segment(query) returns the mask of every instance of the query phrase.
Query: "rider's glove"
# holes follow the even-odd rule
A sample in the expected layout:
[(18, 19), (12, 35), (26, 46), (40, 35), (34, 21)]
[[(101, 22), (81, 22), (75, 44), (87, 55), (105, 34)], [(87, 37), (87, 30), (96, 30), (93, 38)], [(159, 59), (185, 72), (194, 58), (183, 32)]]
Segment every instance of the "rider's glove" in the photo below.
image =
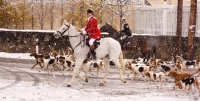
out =
[(87, 34), (84, 27), (83, 29), (82, 27), (81, 32), (83, 35)]

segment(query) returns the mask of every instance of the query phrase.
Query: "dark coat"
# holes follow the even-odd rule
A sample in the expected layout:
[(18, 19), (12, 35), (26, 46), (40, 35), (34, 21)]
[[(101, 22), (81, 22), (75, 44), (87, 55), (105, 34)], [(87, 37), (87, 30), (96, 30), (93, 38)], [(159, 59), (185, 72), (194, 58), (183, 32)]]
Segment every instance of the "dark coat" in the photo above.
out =
[(131, 36), (132, 34), (128, 24), (129, 23), (125, 23), (123, 27), (124, 28), (121, 32), (123, 33), (121, 34), (124, 34), (128, 36)]

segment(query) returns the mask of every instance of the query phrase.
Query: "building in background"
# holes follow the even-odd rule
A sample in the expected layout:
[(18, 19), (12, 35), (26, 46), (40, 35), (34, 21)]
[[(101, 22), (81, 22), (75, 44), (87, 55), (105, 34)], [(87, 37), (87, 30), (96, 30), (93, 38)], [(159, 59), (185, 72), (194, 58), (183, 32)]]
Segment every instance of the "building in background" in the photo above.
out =
[[(11, 24), (6, 26), (6, 28), (29, 29), (53, 30), (59, 29), (61, 25), (63, 20), (65, 19), (71, 23), (72, 23), (79, 27), (83, 27), (85, 24), (84, 19), (86, 18), (85, 11), (89, 8), (93, 8), (100, 23), (102, 25), (106, 22), (111, 24), (112, 25), (118, 30), (120, 30), (120, 15), (115, 12), (119, 12), (119, 10), (117, 6), (117, 1), (120, 1), (118, 0), (3, 0), (6, 2), (6, 6), (17, 6), (20, 2), (20, 4), (24, 5), (24, 8), (29, 11), (28, 21), (22, 20), (18, 23), (15, 21), (10, 22), (9, 23), (10, 19), (3, 19), (7, 21), (4, 21)], [(145, 33), (149, 33), (153, 34), (162, 32), (160, 31), (154, 31), (158, 29), (159, 29), (162, 24), (162, 29), (166, 27), (163, 27), (163, 19), (158, 17), (164, 16), (162, 9), (167, 6), (168, 7), (170, 11), (166, 11), (169, 12), (165, 16), (165, 17), (170, 18), (172, 19), (168, 22), (172, 22), (175, 24), (172, 24), (173, 28), (175, 27), (176, 20), (172, 20), (176, 18), (176, 12), (174, 12), (177, 4), (177, 0), (163, 0), (119, 0), (122, 1), (128, 1), (128, 3), (121, 9), (126, 12), (122, 15), (126, 19), (129, 24), (131, 28), (132, 32), (139, 33), (144, 33), (139, 28), (143, 26), (147, 26), (142, 28), (145, 30), (146, 29)], [(190, 4), (190, 0), (183, 0), (184, 2), (183, 1), (184, 6), (188, 6), (188, 8)], [(28, 14), (22, 11), (21, 13), (23, 13), (21, 19), (24, 19), (23, 15)], [(147, 18), (140, 19), (138, 19), (142, 17), (146, 17)], [(200, 4), (200, 0), (198, 0), (198, 5)], [(154, 32), (149, 30), (153, 28)], [(155, 23), (152, 26), (152, 22), (157, 22)], [(16, 9), (16, 14), (19, 13)], [(141, 23), (145, 23), (142, 26)], [(171, 26), (170, 24), (168, 25), (167, 23), (167, 26)], [(153, 26), (159, 26), (157, 27), (151, 27)], [(188, 9), (189, 8), (186, 9), (186, 13)], [(183, 13), (186, 15), (188, 14)], [(144, 13), (146, 14), (141, 14)], [(169, 29), (168, 27), (167, 30)], [(161, 22), (162, 19), (162, 23)]]

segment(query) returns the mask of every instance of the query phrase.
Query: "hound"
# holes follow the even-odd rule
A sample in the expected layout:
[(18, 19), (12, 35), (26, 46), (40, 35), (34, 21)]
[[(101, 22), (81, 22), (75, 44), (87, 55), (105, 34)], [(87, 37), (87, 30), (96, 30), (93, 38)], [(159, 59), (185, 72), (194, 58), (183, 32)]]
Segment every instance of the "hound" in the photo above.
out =
[(183, 67), (181, 63), (179, 62), (175, 62), (177, 63), (173, 66), (171, 67), (175, 69), (173, 70), (175, 70), (181, 73), (183, 72)]
[(49, 58), (50, 56), (49, 55), (37, 54), (36, 52), (32, 52), (30, 55), (30, 56), (34, 56), (36, 60), (36, 63), (30, 68), (33, 69), (36, 65), (40, 64), (39, 65), (41, 68), (42, 70), (43, 66), (42, 67), (43, 60), (42, 62), (41, 58)]
[(180, 56), (176, 56), (177, 60), (176, 61), (182, 64), (182, 66), (186, 68), (188, 70), (189, 67), (192, 66), (195, 68), (199, 65), (198, 64), (196, 60), (191, 61), (187, 61), (185, 60)]
[(63, 71), (63, 76), (66, 71), (70, 71), (70, 76), (71, 74), (71, 72), (75, 66), (75, 61), (72, 61), (70, 58), (69, 60), (69, 56), (67, 59), (65, 55), (65, 57), (61, 56), (58, 58), (58, 64), (62, 65), (63, 67), (62, 71), (63, 69), (62, 73)]
[(152, 70), (153, 66), (147, 66), (144, 64), (131, 64), (131, 62), (127, 62), (125, 67), (129, 69), (128, 70), (132, 71), (130, 73), (129, 72), (127, 76), (128, 78), (130, 74), (133, 73), (134, 73), (134, 78), (133, 76), (132, 81), (133, 79), (137, 79), (138, 81), (138, 77), (140, 73), (144, 78), (144, 72), (146, 72), (147, 70), (147, 72)]
[[(166, 84), (165, 73), (161, 72), (156, 73), (151, 71), (152, 72), (145, 72), (145, 76), (146, 76), (148, 80), (148, 85), (150, 83), (150, 79), (152, 79), (153, 80), (156, 87), (160, 89), (161, 89), (162, 85), (162, 82), (164, 82), (166, 86)], [(160, 87), (156, 85), (158, 84), (156, 83), (159, 78), (160, 82)], [(148, 87), (147, 88), (148, 90)]]
[(51, 69), (52, 72), (54, 69), (54, 64), (55, 66), (56, 59), (47, 58), (49, 59), (40, 58), (40, 61), (43, 61), (44, 65), (44, 67), (38, 71), (40, 72), (45, 69), (47, 69), (48, 74), (49, 73)]
[(60, 55), (60, 51), (58, 54), (56, 51), (51, 51), (49, 54), (50, 56), (55, 57), (59, 55)]
[(161, 65), (159, 64), (156, 68), (156, 72), (162, 72), (166, 74), (166, 73), (170, 71), (170, 67), (166, 65)]
[(151, 66), (158, 66), (160, 63), (160, 65), (165, 63), (164, 62), (162, 59), (156, 59), (150, 58), (147, 63)]
[(88, 61), (87, 59), (85, 60), (84, 60), (81, 66), (81, 69), (85, 72), (85, 76), (87, 76), (87, 72), (90, 72), (91, 76), (92, 75), (94, 74), (91, 74), (91, 70), (96, 69), (97, 69), (97, 74), (96, 75), (97, 77), (99, 73), (99, 69), (103, 70), (104, 71), (105, 71), (104, 67), (104, 63), (103, 60), (92, 61)]
[[(189, 86), (189, 88), (186, 92), (188, 95), (192, 89), (192, 84), (193, 84), (195, 88), (196, 85), (198, 92), (199, 90), (199, 94), (200, 94), (200, 90), (197, 77), (200, 75), (200, 73), (198, 76), (194, 77), (188, 77), (181, 80), (175, 83), (175, 87), (179, 87), (177, 88), (181, 89), (185, 91), (186, 90), (186, 86)], [(178, 94), (175, 95), (178, 96)]]
[(195, 74), (199, 73), (200, 72), (200, 68), (197, 72), (191, 74), (189, 73), (178, 73), (175, 71), (170, 71), (168, 74), (168, 76), (174, 78), (175, 79), (175, 83), (187, 77), (191, 77)]

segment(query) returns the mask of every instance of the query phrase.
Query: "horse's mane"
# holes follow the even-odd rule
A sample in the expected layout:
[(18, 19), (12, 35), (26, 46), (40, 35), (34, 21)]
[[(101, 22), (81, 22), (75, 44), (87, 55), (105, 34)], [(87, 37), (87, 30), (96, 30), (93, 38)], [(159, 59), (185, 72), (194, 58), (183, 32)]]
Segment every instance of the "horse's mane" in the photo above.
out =
[(113, 37), (113, 38), (118, 40), (120, 38), (119, 33), (116, 29), (113, 28), (110, 24), (106, 23), (105, 24), (105, 25), (100, 28), (100, 31), (103, 32), (108, 32), (109, 33), (108, 37)]

